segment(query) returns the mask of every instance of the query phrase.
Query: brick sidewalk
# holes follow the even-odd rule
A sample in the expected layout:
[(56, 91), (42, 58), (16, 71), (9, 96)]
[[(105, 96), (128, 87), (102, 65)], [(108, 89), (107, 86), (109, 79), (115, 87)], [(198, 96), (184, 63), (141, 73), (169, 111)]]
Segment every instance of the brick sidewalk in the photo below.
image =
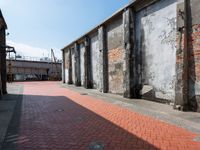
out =
[(186, 130), (137, 113), (121, 107), (91, 97), (86, 95), (82, 95), (64, 88), (60, 88), (56, 82), (31, 82), (27, 83), (19, 83), (24, 85), (24, 96), (21, 104), (22, 112), (15, 117), (15, 124), (16, 130), (13, 126), (8, 132), (4, 146), (4, 149), (34, 150), (88, 150), (99, 150), (103, 149), (108, 150), (159, 149), (167, 149), (171, 150), (175, 149), (179, 150), (190, 150), (188, 149), (196, 150), (200, 149), (200, 142), (194, 142), (193, 139), (199, 136)]

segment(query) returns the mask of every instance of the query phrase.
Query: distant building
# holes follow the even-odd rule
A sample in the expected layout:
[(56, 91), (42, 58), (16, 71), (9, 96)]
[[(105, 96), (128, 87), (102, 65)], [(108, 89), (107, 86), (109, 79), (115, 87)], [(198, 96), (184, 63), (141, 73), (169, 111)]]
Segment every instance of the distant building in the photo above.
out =
[(42, 57), (44, 58), (40, 58), (40, 61), (47, 62), (51, 62), (52, 60), (48, 57)]
[(13, 59), (15, 60), (11, 59), (6, 61), (7, 63), (7, 76), (8, 82), (11, 81), (30, 81), (34, 80), (38, 81), (47, 80), (61, 80), (61, 76), (62, 72), (61, 67), (61, 63), (57, 63), (45, 61), (36, 61)]

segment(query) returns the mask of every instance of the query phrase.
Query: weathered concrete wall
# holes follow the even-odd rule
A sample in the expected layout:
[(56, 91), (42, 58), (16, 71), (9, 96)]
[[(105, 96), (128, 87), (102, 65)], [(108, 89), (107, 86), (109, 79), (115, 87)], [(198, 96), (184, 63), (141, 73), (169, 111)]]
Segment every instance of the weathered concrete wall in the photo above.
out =
[(99, 54), (100, 56), (99, 47), (98, 36), (97, 32), (90, 36), (91, 39), (90, 42), (91, 40), (91, 44), (90, 47), (91, 45), (90, 51), (91, 49), (90, 57), (91, 55), (91, 76), (93, 84), (93, 88), (98, 89), (99, 89), (100, 85), (99, 67)]
[(107, 41), (108, 59), (108, 77), (109, 91), (110, 93), (123, 94), (123, 87), (124, 71), (123, 73), (125, 50), (124, 52), (123, 41), (123, 24), (122, 17), (119, 17), (121, 18), (115, 20), (110, 24), (107, 27)]
[(64, 56), (65, 58), (63, 63), (65, 64), (64, 67), (65, 67), (64, 72), (65, 70), (64, 76), (65, 74), (65, 83), (68, 83), (69, 81), (69, 60), (70, 62), (69, 57), (69, 51), (65, 51), (64, 54)]
[(80, 50), (79, 45), (80, 44), (76, 43), (74, 45), (74, 51), (75, 65), (75, 85), (77, 86), (81, 86), (81, 81), (80, 66)]
[(72, 83), (75, 84), (75, 52), (73, 47), (71, 50), (71, 57), (72, 61), (71, 59), (72, 63)]
[[(137, 0), (115, 14), (110, 18), (87, 33), (64, 48), (70, 48), (76, 43), (84, 42), (86, 50), (84, 56), (84, 47), (80, 46), (81, 84), (83, 85), (85, 79), (85, 87), (99, 89), (99, 91), (121, 94), (128, 98), (140, 98), (142, 93), (143, 98), (150, 98), (154, 100), (159, 100), (163, 102), (170, 101), (175, 103), (174, 107), (184, 111), (188, 109), (195, 111), (200, 111), (200, 36), (200, 0), (194, 0)], [(74, 65), (74, 56), (72, 55), (72, 65)], [(74, 78), (74, 72), (71, 76)]]
[(85, 62), (84, 61), (85, 47), (83, 43), (81, 43), (80, 46), (80, 68), (81, 82), (82, 87), (83, 86), (85, 81), (85, 76), (84, 78), (85, 72), (84, 64)]
[(143, 94), (150, 94), (150, 96), (163, 99), (172, 100), (174, 101), (175, 97), (175, 75), (176, 53), (176, 0), (161, 0), (152, 5), (149, 6), (136, 14), (136, 39), (137, 49), (142, 52), (142, 78), (144, 87), (143, 90)]

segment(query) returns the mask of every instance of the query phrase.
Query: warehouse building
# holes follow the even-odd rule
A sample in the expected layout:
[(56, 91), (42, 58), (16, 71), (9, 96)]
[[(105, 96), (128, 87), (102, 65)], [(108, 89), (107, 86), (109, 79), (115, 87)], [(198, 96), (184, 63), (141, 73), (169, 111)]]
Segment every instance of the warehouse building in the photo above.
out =
[(61, 63), (59, 62), (54, 62), (48, 61), (50, 62), (41, 61), (23, 60), (13, 59), (15, 60), (9, 59), (7, 61), (6, 59), (7, 71), (7, 78), (8, 82), (17, 81), (40, 81), (53, 80), (57, 81), (61, 80), (62, 76), (61, 78)]
[(175, 108), (183, 110), (190, 110), (200, 112), (200, 12), (200, 0), (135, 0), (114, 14), (109, 18), (79, 38), (69, 44), (62, 49), (63, 59), (63, 82), (67, 84), (73, 84), (87, 88), (93, 88), (105, 93), (109, 93), (120, 94), (127, 98), (143, 98), (156, 101), (173, 103)]

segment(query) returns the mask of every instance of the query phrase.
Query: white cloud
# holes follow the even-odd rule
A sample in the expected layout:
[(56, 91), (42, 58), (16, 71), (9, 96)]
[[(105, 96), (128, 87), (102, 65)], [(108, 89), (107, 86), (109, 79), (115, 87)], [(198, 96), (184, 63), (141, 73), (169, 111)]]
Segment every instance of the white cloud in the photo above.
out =
[[(15, 49), (17, 53), (18, 54), (22, 56), (35, 57), (41, 58), (42, 57), (51, 57), (50, 49), (48, 50), (43, 48), (33, 47), (33, 46), (22, 43), (18, 43), (13, 41), (8, 40), (10, 41), (7, 41), (7, 45), (15, 47)], [(60, 59), (61, 59), (61, 53), (58, 49), (57, 51), (54, 49), (55, 56)]]

